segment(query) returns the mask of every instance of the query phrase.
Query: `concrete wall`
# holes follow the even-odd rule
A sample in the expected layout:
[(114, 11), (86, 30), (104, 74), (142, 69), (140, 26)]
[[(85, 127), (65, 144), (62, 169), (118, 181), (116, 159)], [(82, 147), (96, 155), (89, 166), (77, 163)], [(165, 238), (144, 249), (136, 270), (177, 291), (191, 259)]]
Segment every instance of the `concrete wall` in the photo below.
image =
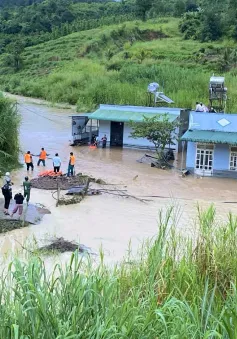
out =
[(110, 121), (100, 121), (99, 124), (99, 134), (98, 136), (100, 141), (105, 134), (106, 134), (107, 138), (107, 142), (109, 146), (110, 142), (110, 134), (111, 126)]
[(225, 144), (216, 144), (214, 148), (214, 157), (213, 170), (229, 170), (230, 152), (230, 150), (229, 145)]
[(196, 151), (196, 143), (192, 142), (188, 142), (187, 148), (186, 163), (186, 167), (189, 168), (193, 168), (195, 167)]
[[(132, 130), (128, 123), (124, 123), (124, 127), (123, 142), (124, 146), (130, 147), (145, 148), (154, 148), (154, 145), (146, 139), (145, 138), (141, 138), (135, 139), (130, 137)], [(99, 141), (106, 133), (107, 137), (107, 143), (109, 146), (110, 142), (111, 124), (111, 122), (109, 121), (100, 121), (99, 124)], [(177, 149), (178, 145), (177, 141), (175, 145), (171, 146), (172, 149)], [(168, 149), (169, 145), (167, 145)]]

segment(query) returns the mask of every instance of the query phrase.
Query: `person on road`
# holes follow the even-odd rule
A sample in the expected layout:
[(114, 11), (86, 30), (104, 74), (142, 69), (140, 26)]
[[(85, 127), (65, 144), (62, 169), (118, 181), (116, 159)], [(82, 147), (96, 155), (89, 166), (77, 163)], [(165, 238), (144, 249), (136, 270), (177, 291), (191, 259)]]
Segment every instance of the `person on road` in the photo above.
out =
[(24, 157), (27, 168), (27, 170), (28, 172), (31, 167), (32, 171), (34, 169), (33, 160), (32, 156), (30, 151), (28, 151), (25, 155)]
[(16, 204), (12, 212), (11, 216), (12, 218), (14, 214), (18, 211), (20, 217), (22, 215), (23, 211), (23, 204), (24, 198), (21, 192), (20, 192), (18, 193), (14, 196), (14, 199)]
[(70, 174), (72, 177), (74, 174), (75, 161), (75, 157), (72, 151), (70, 154), (69, 164), (68, 167), (68, 171), (67, 175), (69, 178)]
[(102, 136), (102, 148), (106, 148), (107, 142), (107, 137), (105, 134), (103, 138)]
[(56, 173), (60, 171), (61, 164), (61, 160), (58, 154), (57, 152), (53, 158), (53, 162), (54, 172)]
[(37, 165), (38, 167), (42, 161), (43, 165), (44, 167), (45, 165), (45, 161), (48, 155), (44, 148), (42, 148), (40, 153), (39, 155), (39, 159)]
[(24, 193), (24, 198), (26, 198), (27, 204), (27, 205), (29, 204), (30, 196), (31, 188), (31, 184), (28, 177), (26, 175), (25, 180), (23, 183)]
[(4, 213), (5, 215), (9, 215), (9, 212), (8, 212), (11, 199), (12, 199), (12, 190), (10, 181), (8, 181), (2, 188), (2, 193), (4, 197)]

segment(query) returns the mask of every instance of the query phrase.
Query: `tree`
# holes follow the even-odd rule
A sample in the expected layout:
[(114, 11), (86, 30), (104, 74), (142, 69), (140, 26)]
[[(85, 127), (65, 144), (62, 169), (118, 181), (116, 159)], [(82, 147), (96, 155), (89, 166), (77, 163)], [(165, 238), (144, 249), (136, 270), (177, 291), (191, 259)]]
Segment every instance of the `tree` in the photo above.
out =
[(202, 29), (201, 30), (201, 41), (204, 42), (209, 41), (213, 41), (217, 40), (221, 37), (222, 33), (221, 23), (219, 17), (215, 14), (212, 13), (214, 12), (206, 12), (204, 16)]
[(22, 68), (23, 64), (22, 54), (24, 50), (24, 45), (20, 42), (14, 42), (16, 43), (12, 43), (7, 46), (7, 50), (8, 54), (5, 57), (5, 65), (9, 67), (12, 67), (15, 71), (19, 71)]
[(145, 138), (154, 144), (158, 159), (162, 159), (164, 154), (165, 147), (168, 145), (174, 145), (174, 141), (177, 137), (176, 130), (179, 125), (179, 120), (170, 121), (168, 114), (161, 115), (152, 117), (148, 117), (144, 116), (143, 121), (139, 123), (132, 121), (129, 123), (133, 130), (130, 137), (137, 138)]
[(153, 2), (152, 0), (136, 0), (137, 14), (144, 22), (146, 19), (147, 12), (152, 8)]

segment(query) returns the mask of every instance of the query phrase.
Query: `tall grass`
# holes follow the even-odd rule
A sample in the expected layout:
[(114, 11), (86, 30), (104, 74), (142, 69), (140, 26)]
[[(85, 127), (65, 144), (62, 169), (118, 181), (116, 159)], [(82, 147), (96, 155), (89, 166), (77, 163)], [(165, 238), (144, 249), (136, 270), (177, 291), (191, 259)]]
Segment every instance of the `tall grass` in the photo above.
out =
[(17, 111), (16, 103), (12, 102), (1, 95), (0, 96), (0, 122), (1, 120), (0, 127), (0, 170), (8, 170), (18, 164), (19, 141), (18, 136), (18, 130), (20, 122), (20, 118)]
[[(0, 59), (1, 68), (0, 72), (1, 86), (5, 91), (28, 96), (38, 97), (55, 102), (68, 102), (72, 104), (77, 104), (78, 111), (92, 111), (100, 104), (122, 104), (147, 105), (146, 91), (148, 83), (156, 81), (164, 87), (164, 93), (175, 101), (175, 106), (190, 108), (195, 106), (197, 100), (208, 104), (208, 85), (210, 76), (214, 72), (219, 75), (218, 66), (226, 47), (235, 48), (232, 41), (222, 41), (211, 44), (182, 40), (178, 28), (178, 20), (173, 18), (162, 20), (151, 20), (145, 23), (135, 21), (115, 26), (109, 26), (71, 34), (55, 40), (25, 49), (23, 55), (24, 67), (17, 75), (3, 64), (3, 55)], [(229, 72), (225, 73), (228, 90), (227, 112), (237, 112), (236, 74), (235, 67)], [(204, 55), (203, 50), (207, 50)]]
[(42, 338), (46, 339), (61, 338), (165, 338), (236, 338), (237, 312), (236, 308), (237, 296), (236, 288), (237, 260), (237, 219), (230, 214), (227, 224), (216, 228), (214, 207), (210, 207), (206, 212), (199, 211), (199, 235), (197, 239), (188, 239), (178, 235), (174, 228), (171, 208), (165, 215), (160, 214), (158, 233), (156, 239), (143, 246), (140, 256), (135, 259), (130, 257), (113, 268), (106, 267), (102, 253), (100, 264), (95, 268), (90, 260), (83, 259), (75, 252), (64, 270), (60, 265), (56, 265), (52, 273), (47, 273), (43, 260), (36, 256), (31, 256), (27, 264), (17, 258), (10, 264), (7, 271), (3, 272), (0, 283), (1, 319), (0, 338)]

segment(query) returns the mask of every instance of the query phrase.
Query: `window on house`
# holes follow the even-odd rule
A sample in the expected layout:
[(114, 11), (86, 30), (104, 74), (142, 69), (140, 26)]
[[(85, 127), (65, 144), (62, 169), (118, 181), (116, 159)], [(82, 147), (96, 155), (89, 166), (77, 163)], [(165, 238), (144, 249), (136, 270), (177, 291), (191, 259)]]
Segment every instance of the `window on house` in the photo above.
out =
[(195, 166), (197, 170), (208, 171), (212, 171), (213, 165), (213, 157), (214, 147), (213, 145), (205, 144), (199, 144), (197, 145), (196, 154), (196, 166)]
[(237, 147), (231, 147), (230, 154), (230, 170), (232, 170), (237, 171)]

